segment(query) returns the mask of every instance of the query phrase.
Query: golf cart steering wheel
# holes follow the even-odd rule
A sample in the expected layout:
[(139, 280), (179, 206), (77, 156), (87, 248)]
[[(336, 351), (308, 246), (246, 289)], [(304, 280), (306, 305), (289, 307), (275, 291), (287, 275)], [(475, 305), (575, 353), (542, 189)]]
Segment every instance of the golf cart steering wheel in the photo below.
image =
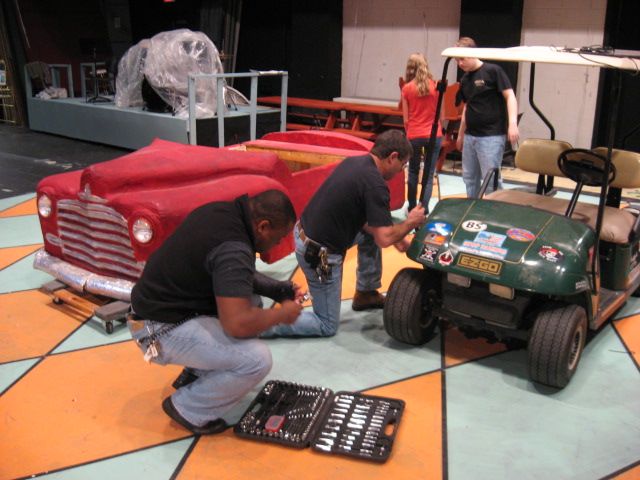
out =
[(564, 175), (577, 183), (581, 183), (587, 186), (601, 186), (605, 183), (610, 183), (615, 179), (616, 171), (615, 167), (612, 163), (609, 168), (609, 178), (605, 181), (605, 174), (606, 158), (587, 149), (569, 149), (562, 152), (558, 159), (558, 167)]

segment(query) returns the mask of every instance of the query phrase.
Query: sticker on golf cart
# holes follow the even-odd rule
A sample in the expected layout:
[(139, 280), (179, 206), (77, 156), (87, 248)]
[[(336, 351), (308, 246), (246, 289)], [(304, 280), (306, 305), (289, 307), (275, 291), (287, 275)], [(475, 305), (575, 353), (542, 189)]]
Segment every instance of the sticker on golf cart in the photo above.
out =
[(544, 259), (552, 263), (561, 263), (564, 258), (564, 254), (559, 250), (553, 247), (549, 246), (542, 246), (538, 252), (538, 255)]
[(431, 232), (435, 232), (446, 237), (452, 232), (452, 227), (450, 224), (443, 222), (431, 222), (426, 225), (427, 231)]
[(506, 239), (506, 235), (485, 231), (479, 231), (473, 241), (481, 244), (495, 247), (501, 247)]
[(525, 229), (517, 228), (512, 228), (506, 231), (507, 236), (513, 240), (521, 242), (530, 242), (535, 239), (535, 235), (531, 232)]
[(426, 261), (430, 263), (434, 263), (436, 256), (437, 256), (438, 248), (433, 246), (428, 245), (424, 245), (424, 246), (419, 256), (419, 259), (422, 260)]
[(461, 226), (465, 231), (474, 232), (478, 232), (486, 230), (487, 226), (486, 224), (475, 220), (467, 220), (462, 223)]
[(425, 235), (424, 242), (424, 243), (429, 244), (435, 245), (439, 246), (444, 244), (447, 238), (447, 236), (439, 234), (440, 233), (434, 232), (429, 232)]
[(508, 250), (504, 248), (498, 247), (477, 242), (473, 241), (465, 240), (459, 248), (460, 251), (475, 254), (484, 257), (494, 258), (502, 260), (507, 256)]
[(580, 291), (588, 289), (589, 286), (587, 280), (580, 280), (575, 283), (575, 287), (576, 291)]
[(438, 259), (438, 263), (442, 266), (448, 266), (452, 263), (454, 258), (450, 250), (446, 250), (439, 255)]
[(460, 254), (457, 261), (457, 265), (461, 267), (494, 275), (499, 275), (503, 264), (500, 262), (466, 254)]

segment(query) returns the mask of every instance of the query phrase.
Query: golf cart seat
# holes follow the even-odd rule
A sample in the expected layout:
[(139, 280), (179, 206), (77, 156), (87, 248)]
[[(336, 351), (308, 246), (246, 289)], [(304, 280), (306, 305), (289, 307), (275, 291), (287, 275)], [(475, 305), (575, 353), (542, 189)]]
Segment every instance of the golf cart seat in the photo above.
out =
[[(561, 153), (572, 148), (570, 144), (562, 141), (541, 139), (527, 139), (519, 146), (515, 159), (516, 166), (522, 170), (538, 174), (565, 177), (558, 165), (558, 159)], [(494, 200), (537, 208), (561, 215), (565, 215), (569, 205), (569, 200), (514, 190), (498, 190), (485, 196), (486, 199)], [(600, 236), (601, 240), (617, 244), (627, 244), (633, 236), (636, 215), (626, 210), (607, 206), (604, 213), (604, 218)], [(616, 176), (610, 184), (610, 188), (640, 188), (640, 154), (621, 150), (614, 150), (612, 154), (612, 162), (616, 170)], [(595, 230), (598, 210), (598, 205), (578, 202), (572, 215), (573, 219), (581, 221)], [(606, 148), (604, 152), (600, 147), (594, 151), (601, 155), (606, 154)]]

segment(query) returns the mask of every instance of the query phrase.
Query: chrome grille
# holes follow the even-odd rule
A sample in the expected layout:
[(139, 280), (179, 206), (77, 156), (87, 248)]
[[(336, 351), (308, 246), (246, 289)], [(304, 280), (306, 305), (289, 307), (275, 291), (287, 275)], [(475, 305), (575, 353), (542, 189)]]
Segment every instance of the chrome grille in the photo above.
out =
[(124, 217), (110, 207), (104, 204), (105, 200), (92, 196), (87, 198), (90, 201), (76, 200), (60, 200), (57, 204), (58, 230), (62, 246), (63, 255), (69, 260), (74, 259), (92, 267), (94, 272), (110, 276), (120, 277), (124, 275), (130, 278), (139, 278), (145, 262), (136, 262), (128, 233), (127, 222)]

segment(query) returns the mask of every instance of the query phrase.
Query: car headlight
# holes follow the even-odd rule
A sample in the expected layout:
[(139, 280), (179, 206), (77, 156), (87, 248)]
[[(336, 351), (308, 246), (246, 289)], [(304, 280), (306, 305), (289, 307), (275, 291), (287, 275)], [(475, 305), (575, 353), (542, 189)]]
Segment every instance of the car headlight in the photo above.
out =
[(134, 237), (136, 241), (143, 244), (148, 243), (153, 237), (153, 229), (150, 221), (146, 219), (141, 217), (141, 218), (136, 219), (132, 226), (132, 232)]
[(38, 198), (37, 205), (39, 214), (43, 217), (46, 218), (50, 216), (52, 211), (52, 201), (47, 195), (43, 194)]

